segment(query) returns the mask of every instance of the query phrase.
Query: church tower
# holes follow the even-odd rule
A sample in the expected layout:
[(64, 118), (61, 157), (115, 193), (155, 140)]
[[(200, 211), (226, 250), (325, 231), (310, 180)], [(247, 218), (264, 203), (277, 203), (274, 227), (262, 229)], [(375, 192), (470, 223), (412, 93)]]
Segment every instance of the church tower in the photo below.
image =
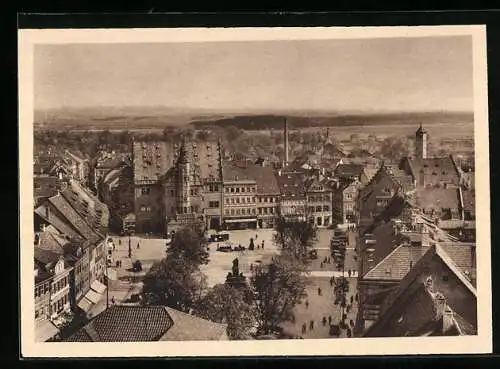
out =
[(421, 123), (420, 126), (416, 132), (415, 150), (415, 154), (416, 158), (420, 159), (424, 159), (427, 158), (427, 153), (428, 137), (427, 133), (423, 128)]
[(190, 163), (189, 163), (185, 139), (183, 138), (179, 152), (177, 164), (178, 175), (177, 180), (177, 212), (183, 214), (187, 214), (191, 212), (190, 193)]

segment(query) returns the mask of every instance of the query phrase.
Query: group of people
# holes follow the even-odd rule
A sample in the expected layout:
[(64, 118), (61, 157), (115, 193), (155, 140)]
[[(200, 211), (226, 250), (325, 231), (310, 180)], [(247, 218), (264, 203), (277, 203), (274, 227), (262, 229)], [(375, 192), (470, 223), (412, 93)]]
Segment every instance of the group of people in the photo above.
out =
[(321, 263), (320, 264), (320, 268), (324, 268), (322, 267), (326, 264), (331, 264), (331, 260), (330, 256), (326, 257), (325, 255), (325, 257)]

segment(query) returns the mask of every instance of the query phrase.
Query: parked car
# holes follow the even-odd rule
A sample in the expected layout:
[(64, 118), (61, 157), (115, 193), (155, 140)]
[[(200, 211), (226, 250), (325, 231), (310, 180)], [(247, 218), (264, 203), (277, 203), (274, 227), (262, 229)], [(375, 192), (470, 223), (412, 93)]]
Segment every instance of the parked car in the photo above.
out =
[(230, 237), (230, 234), (227, 232), (219, 232), (209, 236), (209, 241), (212, 242), (219, 242), (228, 241)]
[(243, 251), (247, 249), (243, 246), (241, 245), (240, 245), (236, 246), (232, 249), (235, 251)]
[(222, 245), (224, 246), (219, 246), (217, 249), (217, 251), (224, 252), (231, 252), (233, 251), (233, 247), (232, 249), (231, 245)]

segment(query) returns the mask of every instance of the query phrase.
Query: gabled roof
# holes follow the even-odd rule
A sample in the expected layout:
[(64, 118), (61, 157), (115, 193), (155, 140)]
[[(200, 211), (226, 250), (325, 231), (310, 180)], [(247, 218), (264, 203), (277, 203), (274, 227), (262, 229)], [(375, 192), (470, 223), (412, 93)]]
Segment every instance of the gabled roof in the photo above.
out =
[(293, 173), (283, 173), (280, 175), (276, 175), (276, 179), (280, 190), (281, 195), (287, 196), (300, 197), (305, 196), (305, 182), (303, 177), (303, 173)]
[(80, 215), (62, 195), (59, 194), (49, 199), (50, 204), (56, 208), (60, 214), (62, 214), (64, 217), (73, 228), (76, 229), (81, 236), (92, 243), (96, 243), (103, 238), (103, 236), (94, 231)]
[(135, 306), (115, 305), (95, 317), (86, 325), (65, 341), (72, 342), (143, 342), (177, 340), (218, 340), (225, 333), (226, 325), (215, 323), (162, 306)]
[(35, 247), (34, 250), (34, 259), (41, 264), (45, 266), (46, 265), (52, 264), (58, 262), (61, 257), (61, 255), (51, 251), (39, 248), (40, 247)]
[(275, 175), (275, 171), (270, 167), (262, 166), (254, 164), (248, 164), (244, 166), (239, 166), (233, 163), (228, 163), (223, 166), (224, 181), (231, 180), (236, 176), (240, 179), (248, 179), (256, 182), (257, 188), (257, 193), (262, 194), (279, 194), (280, 192), (277, 180)]
[[(417, 278), (423, 275), (429, 262), (435, 257), (439, 258), (454, 274), (476, 299), (476, 290), (462, 274), (452, 260), (439, 245), (432, 245), (413, 268), (406, 275), (400, 283), (397, 289), (386, 298), (382, 307), (380, 316), (364, 335), (370, 337), (377, 336), (391, 336), (438, 335), (449, 334), (449, 332), (443, 332), (443, 323), (435, 319), (435, 299), (439, 291), (431, 291)], [(455, 312), (452, 313), (455, 318), (454, 323), (458, 334), (462, 334), (475, 329), (471, 323), (463, 324), (464, 319)], [(412, 315), (406, 316), (407, 309), (412, 311)], [(448, 304), (448, 309), (453, 309)]]
[(363, 280), (378, 280), (399, 281), (403, 279), (413, 266), (416, 264), (429, 248), (428, 246), (412, 246), (408, 244), (402, 244), (395, 249), (374, 267), (363, 276)]
[(418, 188), (415, 192), (415, 197), (416, 205), (420, 208), (424, 210), (429, 210), (433, 209), (437, 210), (446, 209), (460, 209), (460, 198), (459, 189), (455, 188)]
[(359, 164), (340, 164), (336, 167), (334, 172), (336, 176), (343, 177), (354, 177), (359, 178), (363, 172), (364, 168), (364, 166)]
[(64, 216), (60, 214), (56, 214), (55, 210), (51, 210), (51, 204), (47, 203), (41, 205), (33, 212), (46, 222), (50, 224), (60, 232), (71, 237), (75, 237), (79, 236), (79, 232), (68, 222), (65, 220)]
[(407, 158), (412, 177), (420, 182), (421, 173), (423, 173), (425, 182), (428, 183), (435, 183), (439, 182), (459, 184), (460, 176), (457, 166), (452, 156), (451, 155), (446, 157), (420, 158)]

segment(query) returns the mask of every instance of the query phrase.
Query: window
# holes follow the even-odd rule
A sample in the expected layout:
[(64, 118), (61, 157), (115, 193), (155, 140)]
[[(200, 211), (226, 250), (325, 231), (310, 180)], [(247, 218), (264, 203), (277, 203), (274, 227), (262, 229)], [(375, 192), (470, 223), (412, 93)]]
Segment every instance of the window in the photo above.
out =
[(236, 215), (240, 215), (241, 210), (240, 209), (236, 209)]
[(252, 202), (256, 203), (254, 202), (256, 202), (256, 198), (254, 196), (252, 199)]
[(236, 203), (239, 204), (240, 203), (240, 199), (238, 196), (236, 199)]
[(275, 213), (274, 212), (274, 208), (271, 208), (269, 209), (271, 214)]
[(141, 212), (145, 212), (146, 211), (146, 207), (144, 206), (143, 206), (140, 208)]
[(225, 209), (225, 215), (229, 215), (230, 214), (229, 209)]
[(317, 217), (317, 225), (320, 226), (322, 225), (322, 217)]
[(240, 188), (237, 187), (236, 189), (236, 193), (239, 193), (240, 192)]
[(258, 213), (261, 214), (262, 214), (262, 208), (258, 208)]
[(256, 214), (256, 210), (254, 207), (252, 210), (252, 214), (256, 215), (254, 214)]
[(229, 192), (229, 188), (225, 188), (225, 192), (228, 193)]
[(219, 185), (215, 184), (217, 185), (214, 185), (214, 191), (217, 192), (219, 191)]
[(149, 195), (150, 193), (150, 188), (148, 187), (142, 187), (141, 190), (141, 194), (144, 195)]
[(233, 193), (234, 193), (234, 188), (230, 188), (230, 192)]
[(220, 205), (219, 201), (210, 201), (209, 204), (209, 208), (218, 208)]
[(324, 225), (327, 226), (330, 224), (330, 219), (327, 215), (324, 219)]
[(235, 198), (231, 198), (231, 204), (235, 204)]
[(229, 198), (225, 198), (225, 204), (229, 204)]
[(235, 211), (234, 213), (234, 209), (231, 209), (230, 211), (231, 215), (234, 215)]
[(153, 209), (149, 206), (146, 207), (146, 212), (151, 212), (152, 210)]
[(268, 208), (264, 208), (264, 214), (268, 214)]
[(317, 212), (321, 212), (322, 211), (322, 207), (320, 206), (316, 206), (315, 212), (316, 211)]
[(329, 206), (328, 205), (324, 205), (323, 207), (323, 211), (326, 212), (330, 210)]

